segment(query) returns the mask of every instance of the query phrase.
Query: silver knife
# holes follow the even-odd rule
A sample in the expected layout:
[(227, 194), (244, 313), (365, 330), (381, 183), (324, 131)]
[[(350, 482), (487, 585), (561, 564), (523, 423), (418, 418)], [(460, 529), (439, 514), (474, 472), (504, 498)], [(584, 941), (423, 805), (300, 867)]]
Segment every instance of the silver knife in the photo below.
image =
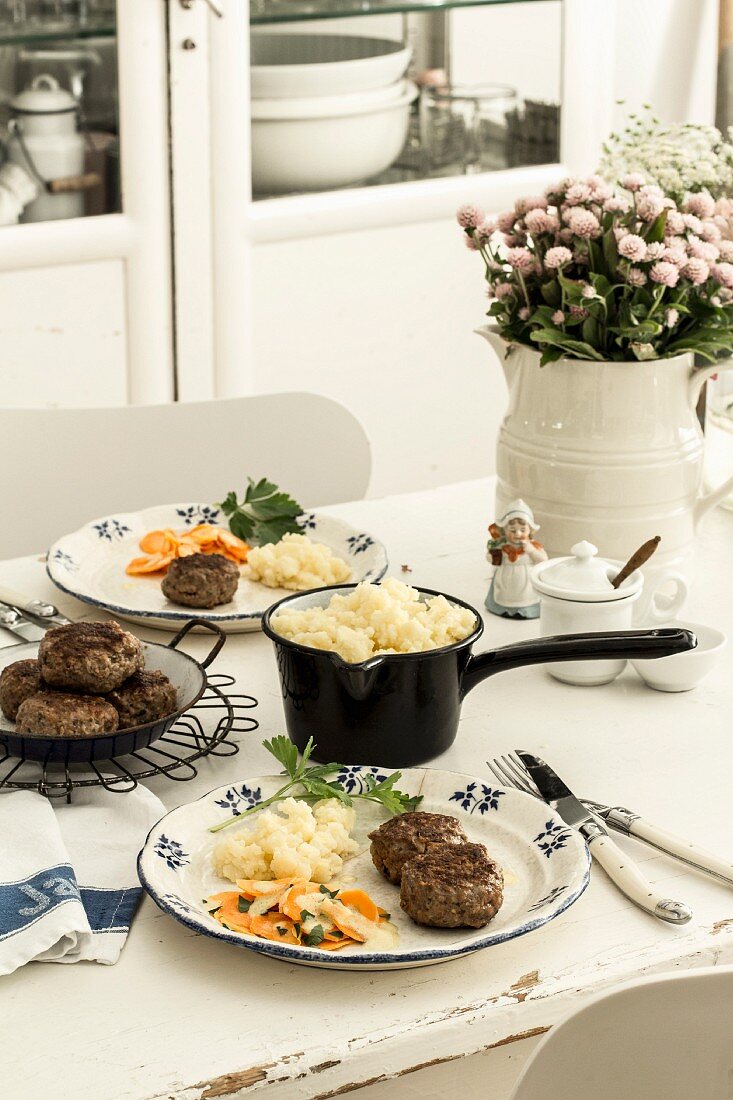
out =
[(32, 599), (4, 585), (0, 585), (0, 601), (6, 605), (14, 608), (22, 614), (42, 623), (43, 624), (66, 625), (71, 621), (61, 614), (55, 605), (42, 599)]
[(16, 608), (0, 603), (0, 626), (27, 642), (39, 641), (45, 636), (46, 628), (24, 618)]
[(622, 807), (611, 807), (583, 798), (583, 804), (595, 814), (603, 818), (606, 823), (619, 833), (634, 837), (662, 852), (696, 869), (707, 873), (733, 886), (733, 864), (715, 854), (645, 820), (642, 816)]
[(693, 914), (686, 904), (661, 896), (634, 862), (611, 839), (605, 827), (580, 801), (553, 770), (540, 758), (521, 750), (515, 751), (526, 768), (545, 802), (552, 807), (569, 826), (577, 830), (584, 837), (593, 856), (620, 890), (638, 906), (655, 917), (675, 925), (687, 924)]

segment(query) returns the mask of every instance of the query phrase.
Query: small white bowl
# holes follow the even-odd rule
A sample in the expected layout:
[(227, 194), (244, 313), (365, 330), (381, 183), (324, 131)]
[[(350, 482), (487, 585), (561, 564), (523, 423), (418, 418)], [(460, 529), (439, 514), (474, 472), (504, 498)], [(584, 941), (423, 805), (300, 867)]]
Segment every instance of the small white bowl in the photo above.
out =
[(253, 98), (289, 98), (334, 95), (378, 88), (395, 82), (405, 75), (413, 52), (401, 42), (353, 35), (284, 33), (278, 34), (257, 32), (251, 36), (250, 55), (251, 93)]
[(354, 184), (378, 175), (392, 164), (403, 148), (408, 130), (411, 105), (418, 94), (417, 88), (408, 82), (407, 90), (395, 100), (360, 107), (350, 106), (339, 110), (325, 106), (317, 114), (314, 108), (307, 117), (257, 117), (254, 100), (251, 130), (253, 191), (260, 194), (281, 194), (291, 192), (319, 191)]
[(684, 692), (696, 688), (716, 665), (727, 642), (727, 636), (718, 629), (702, 624), (676, 621), (667, 625), (677, 626), (692, 631), (698, 639), (697, 647), (686, 652), (654, 660), (632, 660), (631, 664), (647, 686), (655, 690), (667, 692)]

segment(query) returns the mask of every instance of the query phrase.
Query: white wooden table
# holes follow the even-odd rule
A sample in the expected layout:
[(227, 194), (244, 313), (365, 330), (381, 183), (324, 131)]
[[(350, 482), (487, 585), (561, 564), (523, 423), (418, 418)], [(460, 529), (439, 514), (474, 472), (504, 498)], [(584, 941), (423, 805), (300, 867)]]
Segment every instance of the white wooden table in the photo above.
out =
[[(362, 1097), (436, 1096), (464, 1089), (477, 1066), (497, 1097), (538, 1035), (591, 993), (639, 974), (733, 961), (733, 891), (641, 846), (621, 839), (661, 890), (692, 905), (694, 922), (678, 930), (634, 909), (597, 868), (587, 891), (571, 909), (538, 932), (446, 965), (389, 973), (345, 974), (287, 965), (194, 935), (144, 900), (117, 966), (31, 964), (0, 982), (2, 1093), (10, 1100), (89, 1096), (96, 1100), (214, 1100), (265, 1096), (270, 1100), (332, 1097), (372, 1082)], [(435, 765), (482, 776), (487, 758), (519, 746), (539, 751), (582, 795), (628, 806), (733, 860), (730, 787), (733, 768), (733, 652), (727, 651), (723, 665), (696, 691), (679, 696), (647, 690), (629, 668), (615, 684), (593, 689), (560, 685), (538, 667), (505, 673), (468, 695), (456, 744)], [(483, 551), (494, 491), (486, 479), (416, 494), (339, 506), (330, 510), (384, 540), (396, 576), (403, 562), (413, 570), (405, 579), (454, 594), (482, 607), (489, 574)], [(158, 779), (149, 785), (170, 808), (220, 784), (271, 770), (271, 761), (259, 742), (284, 728), (275, 664), (268, 640), (256, 634), (231, 636), (214, 668), (234, 675), (240, 688), (258, 697), (260, 730), (243, 738), (239, 754), (231, 759), (202, 761), (197, 780), (181, 785)], [(700, 580), (692, 592), (687, 617), (726, 628), (733, 625), (733, 589), (730, 578), (733, 515), (716, 512), (702, 535)], [(37, 558), (0, 563), (0, 579), (32, 594), (53, 597), (72, 618), (89, 611), (54, 591)], [(536, 633), (537, 625), (488, 618), (483, 645), (501, 644)], [(207, 640), (195, 638), (190, 651), (203, 652)]]

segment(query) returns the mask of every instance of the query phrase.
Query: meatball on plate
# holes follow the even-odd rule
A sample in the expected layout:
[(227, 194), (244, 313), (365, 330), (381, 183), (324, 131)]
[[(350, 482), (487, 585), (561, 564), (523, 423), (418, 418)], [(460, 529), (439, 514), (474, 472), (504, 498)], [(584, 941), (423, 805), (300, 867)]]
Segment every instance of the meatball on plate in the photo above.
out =
[[(288, 592), (284, 589), (269, 587), (247, 576), (247, 566), (240, 568), (220, 554), (192, 554), (174, 559), (165, 572), (147, 571), (130, 575), (126, 570), (131, 561), (141, 555), (141, 541), (152, 532), (173, 531), (177, 537), (206, 524), (227, 530), (228, 520), (216, 504), (199, 502), (165, 505), (93, 519), (78, 530), (59, 539), (48, 552), (47, 573), (58, 588), (127, 622), (173, 630), (191, 618), (190, 608), (206, 609), (206, 618), (229, 632), (258, 631), (265, 610)], [(375, 536), (333, 517), (317, 513), (304, 513), (300, 520), (303, 532), (314, 543), (321, 543), (349, 567), (351, 583), (379, 579), (387, 572), (387, 551)]]
[[(366, 939), (330, 952), (301, 942), (268, 940), (226, 927), (212, 916), (204, 900), (237, 888), (236, 878), (242, 879), (240, 860), (251, 860), (250, 832), (257, 828), (258, 814), (234, 822), (231, 815), (272, 796), (284, 784), (282, 775), (231, 774), (227, 784), (167, 814), (151, 831), (138, 863), (141, 881), (159, 907), (192, 930), (219, 940), (224, 946), (256, 951), (290, 963), (341, 969), (387, 970), (441, 963), (535, 932), (574, 903), (588, 884), (590, 862), (586, 843), (546, 805), (514, 789), (499, 788), (486, 778), (422, 768), (402, 769), (395, 786), (406, 795), (422, 797), (416, 811), (392, 816), (383, 805), (354, 797), (354, 822), (349, 832), (357, 850), (319, 891), (338, 891), (342, 883), (388, 914), (394, 935), (386, 942)], [(350, 795), (360, 794), (389, 777), (390, 769), (352, 765), (330, 776)], [(185, 854), (186, 864), (169, 856), (171, 837)], [(401, 885), (390, 881), (385, 866), (396, 876), (398, 862)], [(230, 822), (223, 832), (210, 832), (211, 827)], [(375, 839), (380, 849), (378, 866), (373, 858)], [(224, 862), (218, 845), (225, 845)]]

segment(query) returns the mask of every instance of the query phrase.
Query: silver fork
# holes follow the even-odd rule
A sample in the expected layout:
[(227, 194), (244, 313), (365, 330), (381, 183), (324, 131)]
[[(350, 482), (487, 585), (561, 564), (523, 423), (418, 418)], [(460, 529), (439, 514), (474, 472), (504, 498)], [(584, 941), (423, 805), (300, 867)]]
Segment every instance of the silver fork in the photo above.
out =
[[(638, 814), (622, 807), (612, 807), (587, 799), (580, 800), (589, 812), (622, 835), (631, 836), (685, 864), (721, 880), (728, 885), (733, 885), (733, 864), (709, 851), (647, 821)], [(542, 797), (522, 762), (513, 752), (485, 763), (499, 782), (542, 800)]]
[[(536, 797), (556, 810), (570, 828), (579, 833), (585, 840), (593, 860), (601, 865), (606, 873), (620, 891), (637, 906), (654, 917), (675, 925), (686, 924), (693, 914), (687, 905), (659, 893), (637, 865), (610, 837), (602, 820), (578, 800), (546, 763), (531, 755), (511, 753), (487, 765), (500, 781)], [(543, 787), (537, 784), (533, 773), (535, 763), (542, 781), (547, 780), (547, 791), (557, 791), (551, 799), (542, 795)], [(532, 762), (529, 768), (525, 765), (524, 755)]]

